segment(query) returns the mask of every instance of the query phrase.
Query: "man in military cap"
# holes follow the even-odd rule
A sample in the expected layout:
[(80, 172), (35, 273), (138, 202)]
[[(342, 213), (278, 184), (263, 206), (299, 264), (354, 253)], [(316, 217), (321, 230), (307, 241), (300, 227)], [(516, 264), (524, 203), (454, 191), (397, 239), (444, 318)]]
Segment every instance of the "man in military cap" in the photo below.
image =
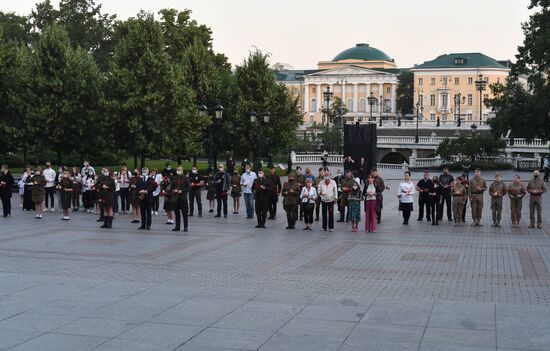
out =
[(547, 190), (545, 183), (540, 177), (540, 173), (538, 169), (533, 172), (533, 179), (528, 182), (527, 191), (530, 195), (530, 223), (529, 228), (534, 228), (535, 222), (535, 209), (537, 212), (537, 228), (542, 229), (542, 196)]
[(452, 216), (454, 220), (454, 225), (460, 225), (461, 223), (462, 213), (464, 209), (464, 201), (466, 197), (466, 190), (464, 185), (462, 182), (462, 177), (458, 176), (454, 182), (451, 188), (452, 204), (452, 209), (453, 211)]
[(512, 228), (518, 228), (521, 217), (522, 205), (522, 200), (526, 193), (525, 186), (521, 182), (520, 176), (516, 175), (512, 184), (509, 185), (507, 191), (510, 199), (511, 213)]
[(481, 172), (479, 168), (475, 170), (475, 175), (470, 181), (470, 200), (472, 212), (472, 217), (473, 221), (472, 226), (483, 226), (480, 222), (481, 220), (483, 205), (483, 193), (487, 188), (485, 180), (481, 176)]
[(298, 210), (300, 199), (299, 199), (301, 188), (299, 184), (294, 181), (295, 175), (293, 172), (288, 175), (288, 181), (283, 184), (282, 191), (281, 193), (283, 197), (283, 207), (287, 214), (287, 225), (286, 229), (295, 229), (295, 224), (298, 218)]
[(491, 184), (489, 188), (489, 192), (491, 197), (491, 202), (492, 218), (493, 222), (492, 226), (500, 227), (501, 216), (502, 210), (502, 199), (504, 195), (505, 197), (506, 191), (506, 185), (502, 181), (502, 177), (500, 173), (495, 173), (495, 181)]

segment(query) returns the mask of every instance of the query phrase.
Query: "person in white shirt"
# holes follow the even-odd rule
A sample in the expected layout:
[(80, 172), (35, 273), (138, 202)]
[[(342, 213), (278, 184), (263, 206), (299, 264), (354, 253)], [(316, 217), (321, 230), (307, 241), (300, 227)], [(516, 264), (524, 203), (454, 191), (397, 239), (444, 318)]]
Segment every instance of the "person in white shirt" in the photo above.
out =
[(332, 179), (330, 174), (328, 170), (324, 172), (324, 179), (320, 181), (318, 186), (319, 194), (321, 202), (322, 210), (322, 230), (325, 231), (327, 230), (327, 223), (328, 225), (328, 230), (332, 232), (334, 229), (334, 205), (337, 201), (338, 197), (338, 191), (336, 182)]
[(128, 171), (127, 167), (124, 163), (121, 168), (120, 176), (118, 176), (120, 187), (120, 194), (121, 204), (120, 213), (124, 214), (129, 213), (130, 205), (130, 193), (129, 191), (131, 175)]
[(121, 188), (121, 184), (119, 178), (119, 173), (117, 172), (113, 172), (112, 177), (115, 183), (115, 190), (113, 194), (114, 198), (113, 209), (113, 214), (116, 213), (120, 213), (119, 210), (119, 201)]
[(45, 206), (44, 211), (47, 211), (49, 207), (49, 201), (50, 199), (51, 206), (50, 211), (53, 212), (54, 210), (54, 204), (56, 180), (56, 172), (52, 169), (50, 160), (46, 164), (46, 169), (42, 172), (46, 180), (45, 191)]
[(95, 175), (87, 173), (82, 176), (82, 181), (84, 190), (82, 199), (85, 210), (89, 213), (93, 212), (94, 202), (94, 194), (93, 190), (95, 186)]
[(300, 197), (304, 210), (304, 220), (305, 226), (304, 230), (312, 230), (313, 218), (313, 214), (316, 200), (318, 195), (316, 189), (312, 185), (312, 181), (310, 178), (306, 178), (305, 186), (302, 190)]
[(398, 188), (397, 195), (399, 202), (399, 210), (403, 212), (404, 225), (408, 225), (409, 220), (411, 213), (413, 210), (413, 195), (416, 193), (414, 184), (410, 180), (411, 173), (407, 170), (404, 174), (404, 180), (400, 184)]
[(245, 167), (245, 171), (242, 176), (240, 182), (244, 196), (245, 204), (246, 208), (247, 218), (250, 219), (254, 218), (254, 196), (252, 190), (252, 186), (257, 176), (255, 172), (251, 171), (250, 165), (246, 164)]
[(156, 182), (157, 186), (153, 192), (153, 196), (152, 213), (155, 215), (159, 215), (160, 197), (162, 179), (162, 175), (158, 173), (157, 169), (153, 168), (150, 175), (154, 180)]
[(83, 166), (81, 170), (81, 173), (84, 174), (87, 172), (88, 173), (94, 175), (95, 178), (96, 174), (96, 173), (94, 168), (90, 165), (88, 161), (84, 161), (83, 164)]

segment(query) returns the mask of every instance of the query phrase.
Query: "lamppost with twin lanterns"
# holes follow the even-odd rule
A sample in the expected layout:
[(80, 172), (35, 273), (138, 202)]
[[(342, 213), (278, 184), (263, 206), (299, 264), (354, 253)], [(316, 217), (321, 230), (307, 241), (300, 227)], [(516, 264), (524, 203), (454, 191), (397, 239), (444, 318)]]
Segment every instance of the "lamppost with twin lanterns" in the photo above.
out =
[[(262, 122), (267, 125), (270, 122), (271, 114), (269, 111), (262, 112), (260, 115), (253, 109), (249, 112), (250, 122), (253, 124), (258, 124), (257, 143), (257, 165), (256, 172), (262, 169), (261, 153), (262, 133)], [(268, 156), (268, 166), (271, 167), (272, 165), (272, 153), (269, 149)]]
[(485, 79), (482, 74), (479, 74), (478, 78), (479, 79), (475, 81), (476, 90), (480, 91), (479, 92), (479, 124), (481, 127), (483, 120), (483, 116), (482, 112), (483, 104), (483, 90), (484, 92), (488, 83)]
[[(214, 117), (215, 117), (209, 127), (209, 152), (208, 167), (209, 171), (212, 171), (216, 165), (217, 161), (217, 151), (215, 148), (213, 137), (213, 130), (214, 126), (220, 125), (222, 122), (224, 107), (219, 103), (213, 108), (214, 113), (215, 111)], [(207, 106), (202, 104), (198, 107), (199, 115), (202, 117), (208, 115), (209, 110)]]
[(419, 119), (422, 112), (423, 108), (420, 104), (420, 102), (417, 102), (416, 107), (416, 128), (415, 139), (415, 143), (418, 144), (419, 142)]
[(325, 105), (325, 114), (327, 122), (327, 130), (329, 130), (330, 126), (330, 118), (329, 113), (330, 103), (332, 99), (333, 94), (334, 93), (330, 91), (330, 87), (328, 85), (325, 92), (323, 92), (323, 93)]
[(461, 95), (461, 93), (459, 93), (454, 96), (455, 112), (455, 118), (457, 127), (460, 128), (461, 126), (461, 113), (460, 106), (465, 103), (465, 101), (466, 97)]
[(372, 92), (371, 92), (367, 99), (370, 107), (370, 116), (369, 121), (373, 122), (373, 107), (376, 103), (377, 102), (377, 98), (375, 97), (374, 96)]

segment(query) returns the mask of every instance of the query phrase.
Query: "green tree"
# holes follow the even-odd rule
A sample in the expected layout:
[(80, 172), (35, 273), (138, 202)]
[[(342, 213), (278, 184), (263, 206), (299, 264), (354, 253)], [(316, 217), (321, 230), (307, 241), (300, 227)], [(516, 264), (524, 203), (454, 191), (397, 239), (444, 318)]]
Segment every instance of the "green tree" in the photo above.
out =
[(93, 133), (98, 130), (96, 123), (99, 112), (99, 105), (101, 101), (101, 77), (92, 57), (81, 49), (73, 50), (70, 46), (68, 35), (62, 27), (56, 24), (44, 29), (34, 51), (31, 54), (29, 62), (27, 100), (23, 99), (28, 116), (29, 134), (33, 141), (44, 148), (54, 150), (57, 154), (57, 163), (62, 163), (62, 156), (77, 151), (83, 153), (87, 150), (92, 150), (99, 145), (97, 141), (102, 139)]
[(341, 129), (337, 127), (333, 126), (329, 130), (325, 130), (321, 132), (319, 136), (323, 149), (329, 152), (333, 152), (340, 153), (343, 151), (343, 134)]
[(21, 43), (30, 44), (34, 42), (36, 38), (36, 33), (32, 33), (32, 25), (28, 18), (29, 17), (16, 15), (15, 13), (5, 13), (0, 11), (0, 27), (2, 27), (2, 35), (0, 38), (7, 42), (13, 42)]
[(194, 100), (194, 94), (185, 81), (182, 67), (172, 62), (165, 50), (166, 46), (160, 24), (154, 18), (152, 14), (142, 12), (135, 18), (131, 18), (119, 25), (117, 29), (117, 44), (112, 66), (109, 75), (109, 100), (108, 105), (113, 117), (111, 129), (115, 131), (114, 138), (117, 147), (124, 149), (139, 157), (143, 166), (146, 156), (153, 154), (174, 154), (183, 148), (190, 149), (196, 144), (207, 121), (199, 116)]
[(413, 113), (414, 100), (414, 76), (413, 72), (407, 70), (403, 70), (398, 77), (398, 85), (396, 93), (397, 95), (396, 105), (397, 111), (393, 112), (399, 112), (403, 115), (409, 114)]
[(485, 157), (492, 157), (498, 154), (505, 147), (505, 143), (499, 138), (495, 138), (491, 135), (477, 135), (470, 137), (466, 137), (462, 136), (455, 139), (446, 138), (441, 142), (435, 153), (439, 155), (443, 158), (448, 160), (455, 157), (462, 161), (468, 160), (473, 162)]
[[(495, 135), (505, 135), (509, 129), (515, 137), (550, 139), (550, 82), (548, 78), (550, 74), (550, 19), (550, 0), (532, 0), (528, 8), (538, 10), (531, 15), (529, 21), (523, 24), (524, 39), (523, 45), (518, 47), (517, 61), (512, 66), (512, 71), (506, 87), (499, 85), (493, 85), (492, 88), (495, 98), (490, 100), (489, 104), (497, 110), (496, 117), (489, 122)], [(527, 77), (528, 86), (524, 87), (521, 80)]]
[(44, 0), (43, 2), (36, 5), (36, 9), (32, 11), (31, 19), (36, 29), (40, 31), (54, 24), (58, 24), (63, 26), (69, 35), (70, 42), (73, 48), (80, 47), (87, 51), (92, 53), (99, 67), (105, 70), (108, 66), (114, 47), (113, 32), (113, 28), (116, 16), (102, 13), (100, 4), (97, 6), (94, 0), (61, 0), (59, 3), (59, 9), (55, 9), (49, 0)]
[(343, 121), (337, 119), (345, 115), (348, 111), (347, 107), (342, 102), (341, 98), (336, 96), (333, 99), (328, 110), (327, 110), (326, 106), (323, 107), (322, 112), (326, 116), (328, 112), (328, 115), (330, 122), (341, 126)]
[[(276, 82), (274, 73), (270, 68), (268, 56), (257, 49), (252, 51), (242, 64), (236, 68), (235, 77), (235, 87), (234, 91), (236, 104), (235, 118), (232, 126), (236, 149), (243, 153), (252, 152), (252, 158), (255, 166), (260, 156), (266, 155), (270, 152), (286, 151), (295, 138), (296, 129), (302, 122), (302, 118), (298, 108), (298, 101), (290, 95), (286, 87)], [(251, 126), (249, 115), (250, 110), (255, 110), (259, 115), (268, 110), (271, 114), (271, 118), (268, 124), (259, 121), (260, 126)]]

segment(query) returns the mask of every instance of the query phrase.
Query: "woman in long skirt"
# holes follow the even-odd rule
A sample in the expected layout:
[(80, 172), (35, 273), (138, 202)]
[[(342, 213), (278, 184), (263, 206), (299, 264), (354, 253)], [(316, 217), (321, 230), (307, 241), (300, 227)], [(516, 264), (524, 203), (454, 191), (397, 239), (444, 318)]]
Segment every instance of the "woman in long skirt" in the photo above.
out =
[(34, 174), (31, 169), (30, 167), (26, 167), (25, 172), (22, 177), (22, 181), (26, 184), (24, 184), (23, 203), (23, 210), (26, 211), (34, 211), (35, 207), (34, 203), (32, 199), (32, 188), (33, 186), (30, 181)]
[(32, 185), (32, 201), (34, 202), (37, 213), (35, 218), (40, 219), (42, 218), (43, 207), (43, 203), (45, 196), (45, 190), (44, 188), (46, 184), (46, 178), (42, 175), (42, 171), (40, 167), (37, 167), (34, 176), (30, 178), (30, 182)]
[(63, 216), (62, 220), (66, 221), (70, 219), (69, 213), (72, 204), (74, 189), (74, 184), (67, 170), (65, 170), (62, 174), (59, 182), (57, 187), (58, 187), (60, 194), (60, 199), (61, 207), (63, 211)]
[(129, 196), (132, 207), (133, 221), (132, 219), (131, 223), (139, 223), (141, 218), (140, 211), (140, 202), (139, 193), (137, 190), (137, 184), (140, 178), (140, 174), (139, 170), (135, 169), (133, 173), (133, 177), (130, 179), (129, 192)]
[(374, 184), (374, 177), (371, 175), (369, 175), (366, 182), (363, 193), (365, 201), (365, 232), (376, 232), (376, 210), (377, 200), (376, 187)]

